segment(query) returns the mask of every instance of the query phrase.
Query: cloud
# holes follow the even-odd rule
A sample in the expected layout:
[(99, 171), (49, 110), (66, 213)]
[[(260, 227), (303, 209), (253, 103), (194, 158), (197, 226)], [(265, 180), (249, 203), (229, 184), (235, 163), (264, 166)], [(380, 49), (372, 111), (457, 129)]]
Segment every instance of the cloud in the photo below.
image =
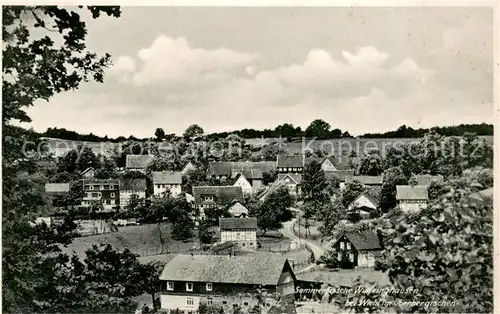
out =
[(122, 75), (126, 74), (130, 75), (130, 83), (137, 86), (141, 86), (156, 83), (172, 83), (187, 82), (198, 80), (224, 79), (232, 76), (231, 73), (238, 70), (243, 70), (255, 59), (255, 55), (246, 53), (238, 52), (224, 48), (209, 50), (196, 48), (192, 48), (184, 37), (172, 38), (162, 35), (157, 37), (150, 47), (141, 49), (137, 54), (139, 66), (135, 67), (135, 60), (128, 56), (122, 56), (117, 59), (114, 73), (118, 73)]

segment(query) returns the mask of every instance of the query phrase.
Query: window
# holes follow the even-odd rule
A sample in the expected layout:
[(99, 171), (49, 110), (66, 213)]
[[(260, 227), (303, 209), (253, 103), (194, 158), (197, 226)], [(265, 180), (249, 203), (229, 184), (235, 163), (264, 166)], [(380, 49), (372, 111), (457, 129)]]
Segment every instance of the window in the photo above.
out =
[(111, 197), (115, 197), (115, 193), (114, 192), (110, 194)]
[(115, 200), (113, 199), (110, 200), (110, 205), (115, 205)]
[(90, 185), (89, 188), (90, 190), (94, 190), (94, 186)]
[(344, 250), (345, 248), (345, 243), (344, 242), (340, 242), (340, 246), (341, 250)]
[(243, 241), (242, 246), (245, 247), (245, 243)]
[(340, 252), (338, 252), (338, 261), (341, 261), (342, 259), (342, 253)]
[(188, 282), (187, 284), (186, 282), (186, 291), (193, 291), (193, 283)]
[(100, 188), (100, 190), (104, 190), (104, 185), (101, 185)]
[(253, 246), (253, 242), (250, 242), (249, 245), (252, 246)]
[(244, 305), (247, 306), (248, 304), (248, 302), (244, 302)]
[(206, 290), (208, 291), (212, 291), (212, 283), (206, 283)]
[(233, 307), (234, 309), (238, 307), (238, 304), (233, 304)]
[(351, 253), (349, 255), (349, 259), (352, 263), (354, 260), (354, 255), (355, 254)]
[(192, 297), (187, 297), (186, 300), (186, 305), (189, 306), (194, 306), (194, 298)]
[(351, 243), (348, 242), (347, 245), (347, 250), (351, 250)]
[(115, 188), (114, 185), (110, 185), (110, 189), (113, 190)]
[(91, 193), (86, 193), (86, 197), (89, 198), (91, 197)]
[(225, 301), (221, 302), (225, 305), (227, 304), (227, 301)]
[(167, 282), (167, 290), (170, 291), (174, 290), (174, 283), (172, 282)]
[(213, 305), (213, 301), (212, 297), (208, 297), (207, 300), (207, 304), (208, 306), (212, 306)]
[(98, 197), (102, 197), (102, 193), (100, 192), (98, 192)]

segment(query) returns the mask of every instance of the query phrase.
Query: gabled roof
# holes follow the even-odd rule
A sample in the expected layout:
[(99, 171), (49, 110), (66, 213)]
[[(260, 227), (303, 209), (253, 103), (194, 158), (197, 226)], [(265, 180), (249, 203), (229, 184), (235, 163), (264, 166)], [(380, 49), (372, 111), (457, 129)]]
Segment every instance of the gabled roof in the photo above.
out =
[(253, 217), (248, 217), (246, 218), (219, 218), (219, 228), (224, 229), (257, 229), (257, 218)]
[(409, 185), (400, 185), (396, 186), (396, 199), (399, 200), (427, 200), (429, 199), (427, 186), (417, 185), (413, 186)]
[(120, 190), (129, 191), (127, 190), (140, 191), (145, 191), (147, 187), (146, 182), (146, 178), (124, 178), (120, 180)]
[(345, 182), (347, 183), (355, 181), (357, 181), (364, 185), (382, 185), (383, 181), (383, 176), (346, 176), (345, 178)]
[(244, 198), (242, 188), (238, 186), (194, 186), (193, 189), (193, 195), (195, 199), (195, 204), (201, 204), (201, 195), (210, 195), (214, 196), (216, 203), (220, 205), (226, 205), (230, 204), (234, 201), (238, 201), (244, 204)]
[(427, 186), (431, 184), (431, 182), (441, 183), (445, 180), (444, 179), (442, 175), (435, 175), (437, 176), (429, 175), (415, 175), (415, 178), (417, 182), (417, 185), (427, 185)]
[(381, 249), (379, 239), (376, 233), (370, 230), (356, 230), (358, 231), (342, 232), (334, 243), (334, 246), (344, 235), (354, 247), (358, 250), (372, 250)]
[(68, 183), (46, 183), (45, 186), (45, 192), (50, 193), (65, 193), (69, 192), (70, 188), (70, 184)]
[(336, 170), (332, 171), (324, 171), (325, 175), (326, 178), (329, 179), (336, 177), (340, 182), (344, 182), (346, 181), (346, 177), (351, 176), (351, 178), (354, 174), (354, 170)]
[(278, 174), (278, 181), (282, 181), (287, 177), (291, 178), (296, 184), (301, 184), (302, 178), (302, 174), (295, 174), (289, 173), (291, 174)]
[(347, 208), (349, 208), (351, 205), (356, 203), (360, 198), (364, 197), (368, 199), (375, 207), (377, 207), (379, 206), (379, 202), (377, 200), (367, 193), (361, 193), (354, 201), (349, 204)]
[(244, 175), (245, 177), (246, 178), (250, 180), (258, 180), (263, 178), (262, 172), (260, 169), (256, 168), (249, 168), (245, 169), (231, 169), (231, 177), (234, 178), (240, 173)]
[(89, 179), (83, 179), (83, 184), (106, 184), (117, 185), (117, 187), (120, 183), (120, 180), (118, 179), (98, 179), (93, 178)]
[[(276, 163), (267, 161), (253, 162), (249, 161), (239, 162), (213, 162), (209, 162), (207, 172), (207, 176), (231, 176), (233, 168), (238, 171), (253, 169), (258, 169), (261, 173), (266, 172), (272, 171), (276, 169)], [(250, 179), (250, 177), (246, 177)]]
[(161, 172), (153, 172), (153, 183), (156, 184), (182, 184), (182, 173), (179, 171), (163, 171)]
[(277, 158), (277, 167), (285, 167), (290, 168), (288, 167), (297, 168), (304, 167), (304, 160), (303, 156), (299, 155), (278, 155)]
[(166, 264), (159, 280), (200, 282), (221, 283), (246, 284), (259, 285), (277, 285), (282, 272), (287, 262), (286, 258), (276, 255), (264, 255), (233, 256), (217, 255), (177, 255), (171, 261)]
[(146, 169), (149, 163), (153, 160), (154, 156), (152, 155), (126, 155), (126, 168), (131, 169)]
[(80, 174), (82, 175), (86, 174), (86, 173), (91, 171), (95, 171), (96, 170), (92, 167), (90, 167), (86, 169)]

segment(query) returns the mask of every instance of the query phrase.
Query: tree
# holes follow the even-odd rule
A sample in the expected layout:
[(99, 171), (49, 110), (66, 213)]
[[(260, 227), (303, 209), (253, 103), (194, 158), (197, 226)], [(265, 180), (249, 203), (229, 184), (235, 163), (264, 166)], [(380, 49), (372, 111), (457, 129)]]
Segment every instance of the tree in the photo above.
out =
[(365, 156), (360, 159), (358, 163), (358, 167), (357, 171), (359, 175), (377, 176), (383, 173), (382, 159), (379, 151), (371, 151)]
[(262, 173), (262, 182), (264, 185), (268, 185), (277, 180), (278, 174), (276, 170), (271, 170)]
[(160, 277), (164, 267), (164, 264), (158, 261), (152, 261), (147, 263), (139, 265), (138, 270), (139, 273), (138, 276), (141, 279), (138, 285), (140, 290), (151, 295), (153, 304), (155, 308), (158, 308), (157, 303), (156, 294), (160, 292), (161, 284)]
[(306, 128), (305, 133), (306, 137), (316, 137), (321, 139), (325, 139), (329, 137), (330, 133), (330, 124), (329, 124), (323, 120), (319, 119), (315, 119), (317, 120), (312, 121), (310, 125)]
[(155, 132), (155, 136), (157, 140), (158, 141), (162, 141), (165, 137), (165, 133), (163, 129), (161, 128), (157, 128)]
[(396, 185), (407, 185), (408, 181), (400, 167), (394, 167), (387, 170), (384, 174), (383, 182), (380, 194), (380, 206), (382, 211), (386, 212), (392, 209), (397, 205), (396, 196)]
[(276, 230), (282, 227), (282, 222), (286, 221), (292, 217), (292, 214), (289, 208), (293, 203), (293, 197), (289, 194), (289, 190), (284, 186), (280, 186), (279, 188), (271, 192), (260, 206), (253, 206), (250, 210), (249, 214), (252, 216), (257, 217), (257, 223), (260, 229), (265, 233), (269, 230)]
[(302, 184), (301, 188), (305, 202), (310, 202), (314, 204), (321, 204), (328, 201), (327, 189), (328, 185), (326, 181), (325, 174), (322, 168), (320, 163), (314, 160), (307, 164), (306, 164), (303, 175)]
[(355, 181), (347, 183), (343, 192), (342, 193), (342, 202), (343, 206), (347, 208), (347, 206), (353, 202), (360, 194), (364, 192), (364, 187), (360, 182), (355, 180)]
[(183, 135), (185, 139), (192, 139), (192, 138), (201, 136), (204, 134), (204, 130), (198, 125), (196, 124), (192, 124), (194, 125), (190, 125), (185, 131)]
[(384, 232), (384, 251), (377, 267), (383, 270), (387, 270), (395, 289), (413, 287), (417, 293), (399, 296), (404, 300), (428, 302), (433, 301), (450, 301), (448, 305), (404, 308), (404, 312), (441, 312), (484, 313), (493, 311), (493, 207), (486, 202), (478, 204), (472, 203), (469, 197), (472, 182), (465, 177), (447, 187), (450, 191), (445, 197), (432, 201), (428, 206), (415, 213), (402, 213), (389, 221), (379, 222), (385, 226), (379, 229)]
[(213, 242), (214, 235), (213, 232), (212, 233), (209, 228), (210, 226), (208, 222), (203, 221), (199, 224), (198, 229), (198, 235), (199, 241), (203, 244), (209, 244)]
[[(41, 284), (47, 286), (50, 280), (56, 273), (57, 267), (62, 266), (64, 262), (58, 252), (53, 250), (56, 244), (66, 241), (59, 234), (43, 243), (37, 230), (28, 225), (28, 215), (36, 213), (41, 200), (38, 196), (35, 187), (38, 183), (29, 181), (39, 160), (41, 153), (32, 148), (22, 148), (26, 141), (41, 142), (33, 132), (16, 127), (11, 123), (31, 121), (25, 110), (39, 100), (48, 100), (57, 93), (77, 88), (81, 82), (93, 79), (102, 83), (105, 66), (109, 65), (110, 55), (100, 57), (86, 48), (85, 41), (87, 34), (86, 26), (77, 12), (82, 10), (82, 5), (72, 10), (51, 6), (4, 6), (2, 11), (3, 21), (2, 27), (3, 41), (2, 61), (3, 67), (2, 95), (3, 165), (2, 241), (3, 251), (2, 258), (3, 284), (2, 295), (3, 311), (10, 312), (34, 310), (40, 297), (33, 289)], [(96, 7), (88, 6), (93, 18), (97, 18), (103, 12), (111, 16), (120, 17), (119, 7)], [(31, 35), (32, 28), (38, 28), (42, 31), (36, 36)], [(40, 264), (55, 265), (39, 271)], [(50, 295), (53, 302), (59, 293)], [(69, 307), (61, 312), (75, 311)], [(43, 285), (37, 291), (44, 291)], [(47, 256), (54, 252), (56, 256)], [(54, 41), (61, 41), (56, 46)]]

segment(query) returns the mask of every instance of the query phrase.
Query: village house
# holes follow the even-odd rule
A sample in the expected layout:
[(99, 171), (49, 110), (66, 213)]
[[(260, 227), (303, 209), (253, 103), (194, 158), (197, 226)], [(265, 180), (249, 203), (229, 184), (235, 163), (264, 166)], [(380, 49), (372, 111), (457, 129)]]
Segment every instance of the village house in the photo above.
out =
[(257, 219), (254, 217), (249, 217), (245, 218), (219, 218), (220, 242), (225, 242), (230, 241), (236, 244), (240, 249), (245, 250), (255, 251), (257, 248)]
[(353, 168), (352, 163), (353, 158), (340, 157), (331, 156), (327, 157), (310, 157), (306, 158), (306, 163), (313, 161), (311, 160), (315, 160), (321, 164), (321, 168), (326, 172), (333, 171), (341, 171), (350, 170)]
[(89, 179), (87, 180), (83, 180), (83, 186), (84, 194), (81, 205), (85, 207), (89, 207), (94, 202), (100, 202), (103, 206), (105, 211), (110, 211), (114, 210), (118, 208), (120, 204), (120, 183), (118, 179)]
[(196, 168), (192, 162), (190, 161), (186, 164), (185, 164), (181, 171), (181, 174), (184, 175), (188, 173), (189, 171), (193, 171), (197, 169)]
[(362, 175), (360, 176), (346, 176), (345, 179), (345, 183), (340, 185), (340, 189), (344, 189), (346, 184), (349, 183), (356, 181), (360, 182), (363, 185), (367, 187), (381, 187), (383, 183), (383, 176), (368, 176)]
[(423, 186), (417, 185), (413, 186), (409, 185), (397, 185), (396, 188), (396, 199), (398, 203), (399, 208), (404, 212), (413, 211), (417, 211), (426, 208), (429, 200), (428, 191), (427, 186)]
[(429, 186), (432, 182), (439, 183), (443, 183), (444, 181), (444, 177), (441, 175), (431, 175), (425, 174), (423, 175), (415, 175), (416, 185)]
[(260, 169), (243, 169), (239, 170), (235, 169), (232, 169), (231, 179), (234, 181), (233, 186), (239, 186), (242, 188), (244, 195), (252, 195), (258, 191), (262, 188), (262, 181), (263, 177)]
[(95, 169), (92, 167), (90, 167), (86, 169), (81, 173), (81, 177), (84, 179), (90, 179), (94, 178), (95, 174)]
[(238, 173), (242, 173), (252, 186), (254, 191), (260, 189), (263, 174), (272, 172), (276, 170), (276, 163), (267, 161), (253, 162), (249, 161), (237, 162), (225, 162), (211, 161), (208, 166), (207, 173), (207, 179), (213, 179), (224, 180), (234, 178)]
[(225, 313), (232, 313), (235, 309), (239, 309), (243, 312), (259, 311), (259, 295), (259, 289), (264, 289), (267, 293), (264, 302), (276, 307), (276, 295), (280, 296), (282, 302), (294, 309), (294, 298), (296, 278), (292, 268), (286, 258), (276, 255), (225, 256), (221, 255), (177, 255), (165, 265), (160, 278), (161, 283), (160, 296), (161, 310), (179, 310), (186, 314), (193, 314), (198, 311), (200, 304), (222, 307)]
[(302, 174), (298, 174), (292, 173), (287, 174), (279, 173), (278, 176), (278, 182), (283, 182), (287, 188), (288, 188), (291, 195), (298, 195), (302, 192), (300, 187), (302, 180)]
[(375, 263), (375, 257), (379, 254), (381, 247), (379, 236), (375, 232), (368, 230), (358, 230), (354, 231), (341, 233), (333, 243), (332, 247), (336, 253), (336, 258), (339, 263), (341, 268), (374, 267)]
[(205, 218), (205, 211), (215, 208), (220, 208), (231, 205), (236, 201), (243, 204), (245, 202), (243, 192), (241, 187), (231, 186), (194, 186), (193, 189), (193, 195), (195, 199), (195, 205), (199, 210), (200, 214), (200, 218)]
[(352, 202), (347, 206), (348, 213), (358, 215), (362, 219), (370, 218), (370, 215), (377, 210), (379, 205), (378, 201), (371, 196), (367, 193), (362, 193)]
[(177, 196), (182, 192), (182, 173), (178, 171), (164, 171), (162, 172), (153, 172), (153, 177), (154, 195), (159, 196), (163, 195), (169, 190), (173, 198)]
[(301, 174), (303, 171), (305, 158), (304, 155), (277, 155), (276, 167), (279, 174)]
[(238, 201), (236, 201), (229, 207), (228, 211), (231, 216), (236, 218), (247, 217), (248, 215), (248, 210), (243, 204)]
[(144, 199), (146, 198), (146, 191), (147, 187), (146, 178), (124, 178), (120, 180), (120, 208), (122, 209), (126, 207), (129, 203), (133, 195), (135, 195), (139, 198)]
[(153, 155), (126, 155), (126, 167), (125, 167), (127, 171), (135, 171), (143, 173), (146, 173), (146, 169), (150, 162), (153, 161), (154, 157)]

